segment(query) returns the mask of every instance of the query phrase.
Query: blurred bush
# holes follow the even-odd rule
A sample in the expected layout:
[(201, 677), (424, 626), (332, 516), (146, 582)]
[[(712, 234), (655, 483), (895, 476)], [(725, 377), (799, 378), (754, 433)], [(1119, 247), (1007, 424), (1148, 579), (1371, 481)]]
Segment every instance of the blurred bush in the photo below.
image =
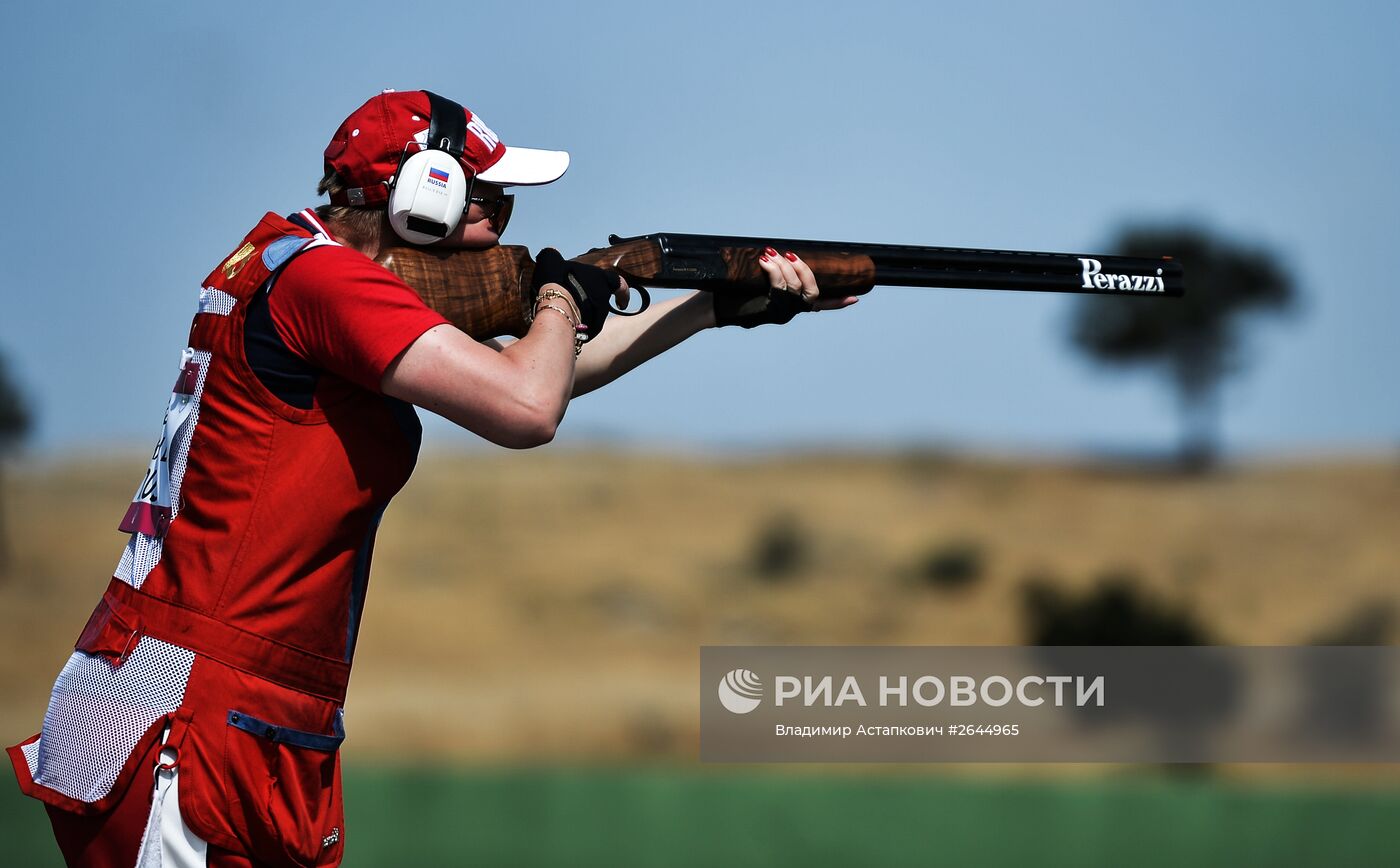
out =
[(1139, 578), (1125, 571), (1104, 574), (1088, 592), (1077, 594), (1062, 589), (1063, 582), (1050, 577), (1031, 577), (1024, 582), (1021, 591), (1027, 645), (1213, 645), (1205, 625), (1186, 607), (1170, 603), (1146, 590)]
[(985, 570), (986, 550), (978, 541), (967, 539), (958, 539), (933, 545), (925, 554), (916, 566), (916, 577), (922, 585), (942, 590), (953, 590), (967, 588), (983, 577)]
[(785, 511), (769, 517), (760, 527), (752, 543), (749, 559), (750, 571), (761, 579), (774, 582), (790, 580), (802, 572), (813, 560), (814, 539), (795, 515)]
[(1377, 646), (1389, 644), (1394, 631), (1396, 611), (1393, 604), (1385, 600), (1368, 600), (1359, 605), (1340, 621), (1325, 628), (1310, 639), (1309, 644), (1335, 646)]

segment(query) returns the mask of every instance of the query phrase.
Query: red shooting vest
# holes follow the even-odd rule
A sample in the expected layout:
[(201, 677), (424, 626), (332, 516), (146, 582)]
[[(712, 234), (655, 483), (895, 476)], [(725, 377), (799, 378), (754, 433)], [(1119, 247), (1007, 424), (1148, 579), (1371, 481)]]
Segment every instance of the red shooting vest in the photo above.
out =
[(342, 710), (378, 521), (389, 500), (406, 483), (416, 459), (421, 431), (412, 406), (356, 387), (333, 405), (299, 410), (274, 397), (251, 370), (244, 352), (245, 319), (256, 294), (275, 290), (275, 275), (291, 258), (334, 243), (309, 211), (296, 223), (269, 213), (206, 279), (156, 450), (121, 528), (132, 535), (113, 578), (58, 680), (41, 734), (9, 750), (22, 790), (64, 810), (93, 814), (111, 806), (127, 786), (150, 786), (150, 763), (168, 726), (165, 744), (180, 750), (179, 796), (184, 820), (201, 838), (260, 860), (314, 866), (338, 862), (343, 834), (337, 747), (343, 737)]

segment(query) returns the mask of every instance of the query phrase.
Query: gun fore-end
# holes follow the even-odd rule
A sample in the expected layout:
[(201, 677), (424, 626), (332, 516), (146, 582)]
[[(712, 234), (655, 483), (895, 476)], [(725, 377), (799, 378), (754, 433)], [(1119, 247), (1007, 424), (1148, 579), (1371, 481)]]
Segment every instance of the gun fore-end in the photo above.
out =
[[(611, 246), (591, 250), (576, 259), (581, 262), (617, 271), (630, 282), (652, 287), (695, 289), (715, 292), (769, 288), (772, 282), (758, 261), (764, 252), (764, 243), (755, 239), (746, 244), (734, 245), (726, 237), (659, 234), (629, 238), (610, 236)], [(805, 249), (799, 244), (790, 249), (811, 268), (824, 296), (842, 296), (869, 292), (875, 284), (876, 266), (871, 258), (860, 253)]]
[(499, 246), (483, 250), (441, 250), (394, 245), (383, 251), (376, 261), (412, 287), (428, 306), (439, 312), (455, 326), (477, 340), (506, 336), (523, 337), (529, 326), (530, 288), (534, 265), (527, 248), (520, 246)]

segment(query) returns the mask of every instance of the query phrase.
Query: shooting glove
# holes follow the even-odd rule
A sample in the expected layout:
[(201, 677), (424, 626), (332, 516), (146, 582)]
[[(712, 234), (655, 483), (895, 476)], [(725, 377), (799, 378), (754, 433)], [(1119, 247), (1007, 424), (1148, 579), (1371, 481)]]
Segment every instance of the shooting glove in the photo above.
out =
[(555, 248), (543, 248), (536, 257), (531, 289), (537, 294), (544, 285), (553, 283), (562, 286), (573, 298), (582, 316), (582, 324), (587, 327), (588, 340), (595, 338), (601, 331), (609, 311), (611, 297), (622, 285), (621, 276), (596, 267), (566, 260)]
[(749, 328), (764, 324), (786, 324), (798, 313), (813, 310), (812, 305), (794, 294), (769, 288), (765, 291), (744, 289), (740, 290), (720, 290), (713, 293), (713, 301), (716, 326), (736, 325)]

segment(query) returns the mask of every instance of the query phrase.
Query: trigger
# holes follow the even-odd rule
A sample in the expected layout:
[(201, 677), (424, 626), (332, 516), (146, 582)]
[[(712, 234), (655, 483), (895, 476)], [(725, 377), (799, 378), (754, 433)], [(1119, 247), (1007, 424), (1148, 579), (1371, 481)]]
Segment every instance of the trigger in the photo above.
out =
[(609, 311), (613, 314), (620, 316), (635, 316), (647, 310), (650, 304), (650, 297), (648, 292), (645, 287), (638, 285), (629, 286), (629, 289), (635, 291), (638, 295), (640, 299), (640, 304), (638, 308), (630, 311), (614, 307), (611, 298), (609, 301)]

